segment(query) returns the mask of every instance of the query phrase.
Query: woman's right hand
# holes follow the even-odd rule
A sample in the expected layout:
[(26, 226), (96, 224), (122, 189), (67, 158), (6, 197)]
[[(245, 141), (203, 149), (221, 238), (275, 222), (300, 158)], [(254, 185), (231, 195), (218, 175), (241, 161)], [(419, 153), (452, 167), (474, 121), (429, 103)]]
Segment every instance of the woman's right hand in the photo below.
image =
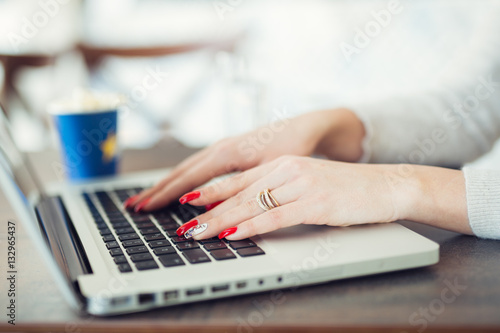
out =
[(125, 206), (136, 211), (152, 211), (165, 206), (185, 193), (205, 183), (215, 177), (236, 171), (244, 171), (272, 160), (283, 155), (289, 155), (308, 156), (314, 153), (324, 155), (329, 158), (345, 161), (355, 161), (359, 159), (362, 153), (361, 144), (364, 134), (364, 129), (362, 123), (352, 111), (345, 109), (330, 110), (307, 113), (291, 119), (281, 119), (273, 123), (239, 136), (224, 139), (192, 155), (177, 166), (166, 177), (153, 187), (142, 192), (126, 201)]

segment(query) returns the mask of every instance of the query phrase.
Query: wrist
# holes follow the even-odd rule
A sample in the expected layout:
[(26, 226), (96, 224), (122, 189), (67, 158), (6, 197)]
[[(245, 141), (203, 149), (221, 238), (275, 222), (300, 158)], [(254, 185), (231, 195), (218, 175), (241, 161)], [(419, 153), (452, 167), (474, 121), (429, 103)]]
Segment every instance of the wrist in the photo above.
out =
[(398, 219), (410, 220), (466, 234), (473, 234), (468, 221), (466, 196), (465, 191), (465, 182), (462, 171), (429, 166), (400, 164), (394, 166), (399, 180), (396, 184), (393, 195), (398, 207)]

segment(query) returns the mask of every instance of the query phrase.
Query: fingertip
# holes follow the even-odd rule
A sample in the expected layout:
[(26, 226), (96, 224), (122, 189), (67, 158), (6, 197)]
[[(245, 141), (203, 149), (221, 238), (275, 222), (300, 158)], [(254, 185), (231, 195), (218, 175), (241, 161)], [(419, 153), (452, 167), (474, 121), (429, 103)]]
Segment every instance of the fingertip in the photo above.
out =
[(205, 205), (205, 210), (208, 211), (209, 211), (224, 202), (224, 200), (220, 201), (219, 201), (209, 204)]
[(179, 202), (182, 204), (185, 204), (199, 198), (201, 194), (200, 191), (193, 191), (185, 194), (179, 198)]
[[(236, 233), (238, 229), (237, 227), (233, 227), (226, 229), (219, 234), (218, 237), (220, 239), (226, 238), (231, 235), (233, 235), (231, 238), (234, 238), (234, 235)], [(228, 238), (229, 240), (231, 239), (229, 238)]]
[(147, 198), (137, 204), (134, 209), (135, 212), (138, 213), (142, 212), (146, 210), (146, 206), (151, 202), (151, 198)]
[(135, 195), (128, 198), (128, 199), (124, 201), (123, 206), (126, 209), (131, 209), (134, 205), (136, 201), (139, 197), (139, 195)]

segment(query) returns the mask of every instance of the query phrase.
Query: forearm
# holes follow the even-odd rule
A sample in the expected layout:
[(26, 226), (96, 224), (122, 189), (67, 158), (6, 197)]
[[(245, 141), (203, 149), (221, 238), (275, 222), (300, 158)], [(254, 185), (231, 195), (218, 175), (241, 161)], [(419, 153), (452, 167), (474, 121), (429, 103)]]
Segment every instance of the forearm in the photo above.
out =
[(353, 111), (344, 108), (342, 109), (336, 109), (316, 112), (316, 116), (321, 117), (321, 131), (322, 135), (316, 147), (315, 153), (328, 157), (329, 159), (348, 162), (358, 162), (363, 153), (362, 144), (365, 134), (365, 129), (363, 124)]
[(393, 167), (394, 172), (392, 180), (394, 182), (395, 194), (395, 200), (398, 200), (398, 207), (401, 207), (400, 214), (400, 218), (426, 224), (445, 229), (465, 234), (473, 234), (468, 218), (465, 179), (462, 171), (450, 169), (435, 167), (412, 165), (398, 165)]

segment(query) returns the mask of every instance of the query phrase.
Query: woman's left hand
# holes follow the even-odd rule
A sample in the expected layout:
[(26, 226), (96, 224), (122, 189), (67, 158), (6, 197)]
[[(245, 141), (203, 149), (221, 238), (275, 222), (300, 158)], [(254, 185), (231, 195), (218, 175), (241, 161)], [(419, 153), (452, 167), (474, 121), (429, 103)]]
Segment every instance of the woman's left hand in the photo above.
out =
[[(198, 197), (188, 202), (193, 205), (207, 205), (220, 201), (224, 201), (214, 208), (179, 228), (178, 234), (183, 234), (193, 226), (207, 224), (190, 231), (195, 239), (204, 239), (217, 236), (231, 240), (242, 239), (300, 223), (339, 226), (344, 226), (367, 223), (390, 222), (404, 217), (402, 210), (406, 205), (407, 190), (390, 182), (389, 174), (396, 171), (396, 165), (374, 165), (345, 163), (307, 157), (284, 156), (248, 170), (209, 186), (198, 189), (195, 194), (188, 194), (184, 197)], [(265, 189), (269, 189), (280, 206), (267, 211), (259, 206), (256, 195)]]

